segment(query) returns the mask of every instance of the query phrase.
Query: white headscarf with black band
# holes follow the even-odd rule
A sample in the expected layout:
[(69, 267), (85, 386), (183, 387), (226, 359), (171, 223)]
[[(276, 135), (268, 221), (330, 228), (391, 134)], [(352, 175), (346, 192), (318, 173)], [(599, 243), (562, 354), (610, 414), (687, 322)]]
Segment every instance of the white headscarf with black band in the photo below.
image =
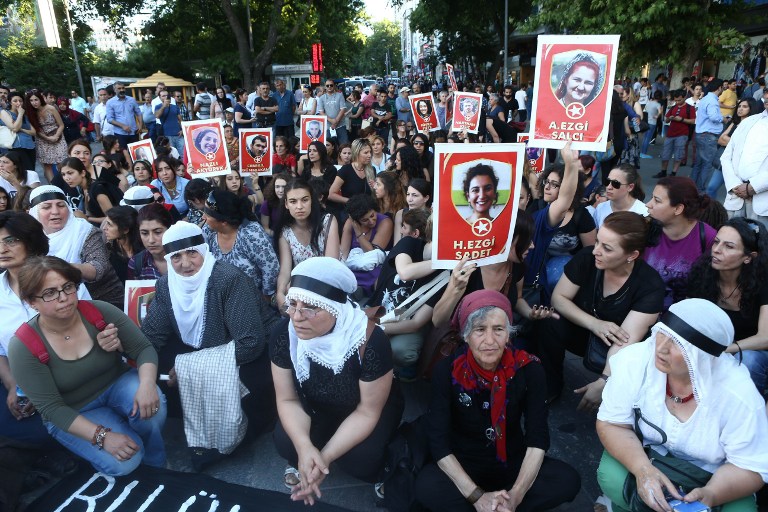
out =
[[(168, 265), (168, 280), (170, 297), (175, 319), (183, 342), (188, 345), (198, 349), (202, 343), (202, 336), (205, 324), (205, 308), (206, 292), (215, 261), (214, 257), (210, 254), (208, 245), (204, 240), (201, 229), (196, 225), (181, 220), (168, 229), (163, 236), (163, 247), (165, 251), (165, 259)], [(174, 254), (190, 250), (196, 251), (202, 255), (204, 259), (203, 265), (194, 275), (187, 277), (177, 274), (172, 265), (171, 258)]]
[(291, 285), (286, 296), (287, 301), (299, 301), (323, 309), (335, 317), (336, 323), (330, 332), (310, 340), (306, 340), (299, 338), (291, 320), (288, 327), (290, 356), (295, 370), (297, 379), (300, 384), (310, 377), (310, 360), (331, 370), (336, 374), (340, 373), (348, 359), (357, 352), (366, 341), (367, 318), (364, 312), (347, 297), (357, 289), (357, 282), (353, 273), (342, 263), (336, 259), (328, 257), (315, 257), (304, 261), (295, 267), (291, 273)]
[(49, 239), (49, 250), (48, 255), (58, 257), (72, 264), (82, 263), (81, 255), (84, 243), (87, 237), (95, 227), (85, 219), (76, 217), (71, 210), (65, 194), (60, 188), (52, 185), (42, 185), (32, 190), (30, 197), (30, 215), (39, 221), (39, 208), (40, 204), (47, 201), (58, 200), (63, 201), (67, 204), (68, 218), (63, 228), (56, 232), (46, 234)]

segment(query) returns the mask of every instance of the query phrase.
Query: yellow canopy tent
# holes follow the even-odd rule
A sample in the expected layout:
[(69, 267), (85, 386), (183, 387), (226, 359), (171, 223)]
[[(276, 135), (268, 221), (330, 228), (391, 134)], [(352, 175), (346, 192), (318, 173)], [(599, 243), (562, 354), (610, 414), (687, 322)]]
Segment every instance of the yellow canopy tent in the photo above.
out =
[(145, 89), (150, 89), (154, 92), (155, 88), (159, 82), (163, 82), (168, 89), (180, 89), (186, 103), (189, 92), (194, 97), (194, 84), (185, 80), (171, 76), (158, 70), (157, 72), (147, 77), (129, 85), (127, 87), (131, 89), (132, 95), (137, 101), (142, 102), (142, 91)]

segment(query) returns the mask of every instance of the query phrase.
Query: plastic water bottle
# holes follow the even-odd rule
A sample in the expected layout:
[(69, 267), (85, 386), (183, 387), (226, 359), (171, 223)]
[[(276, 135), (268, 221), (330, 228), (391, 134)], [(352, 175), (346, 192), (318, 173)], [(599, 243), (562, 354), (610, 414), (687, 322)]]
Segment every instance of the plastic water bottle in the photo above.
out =
[(29, 404), (29, 399), (18, 385), (16, 385), (17, 402), (17, 406), (20, 408), (24, 408), (25, 406)]

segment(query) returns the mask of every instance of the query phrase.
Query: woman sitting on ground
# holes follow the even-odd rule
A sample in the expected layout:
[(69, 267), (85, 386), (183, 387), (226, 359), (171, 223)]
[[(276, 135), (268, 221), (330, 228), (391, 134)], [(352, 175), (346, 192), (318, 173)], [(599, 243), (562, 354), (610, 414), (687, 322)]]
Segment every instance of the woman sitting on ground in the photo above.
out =
[(280, 233), (280, 237), (277, 242), (280, 259), (280, 268), (277, 289), (277, 305), (282, 308), (290, 282), (290, 272), (296, 265), (312, 257), (323, 256), (339, 259), (339, 233), (337, 221), (333, 215), (324, 212), (316, 198), (309, 184), (302, 180), (293, 180), (286, 185), (285, 194), (284, 210), (277, 228)]
[(228, 191), (215, 189), (209, 194), (204, 210), (205, 225), (203, 229), (203, 234), (210, 248), (211, 253), (216, 260), (225, 261), (237, 267), (247, 274), (268, 301), (272, 300), (277, 288), (277, 279), (279, 271), (279, 263), (271, 240), (250, 210), (250, 203), (246, 198), (238, 197)]
[(163, 234), (173, 225), (173, 220), (170, 214), (162, 205), (154, 203), (146, 206), (139, 210), (137, 220), (139, 233), (144, 249), (131, 257), (128, 263), (127, 279), (151, 280), (158, 279), (167, 273), (167, 264), (162, 243)]
[(277, 452), (292, 465), (285, 471), (285, 483), (292, 487), (292, 499), (311, 504), (321, 496), (320, 488), (333, 462), (346, 473), (370, 483), (378, 481), (383, 468), (387, 445), (401, 419), (403, 408), (402, 398), (393, 378), (390, 345), (385, 335), (376, 326), (369, 330), (367, 316), (347, 297), (358, 287), (354, 275), (337, 258), (313, 257), (299, 264), (291, 271), (291, 286), (286, 297), (285, 311), (290, 318), (273, 331), (270, 341), (270, 352), (279, 419), (274, 435)]
[(378, 211), (393, 219), (397, 212), (401, 211), (406, 205), (406, 201), (404, 191), (396, 174), (390, 171), (385, 171), (378, 174), (374, 182), (373, 192), (378, 204)]
[(336, 167), (333, 165), (328, 157), (326, 146), (322, 143), (318, 141), (311, 141), (308, 147), (306, 158), (301, 158), (299, 162), (300, 166), (299, 176), (307, 182), (314, 177), (320, 177), (332, 185), (336, 177), (337, 173)]
[(268, 236), (272, 237), (275, 229), (280, 219), (280, 216), (282, 211), (285, 187), (292, 178), (289, 174), (284, 173), (273, 175), (271, 180), (264, 188), (264, 200), (259, 211), (261, 224)]
[(659, 274), (641, 258), (648, 236), (648, 223), (642, 216), (631, 212), (618, 212), (608, 216), (598, 232), (595, 246), (585, 248), (566, 264), (563, 274), (553, 292), (552, 305), (560, 313), (561, 319), (550, 319), (538, 324), (537, 346), (534, 351), (541, 359), (547, 375), (548, 400), (552, 401), (560, 395), (563, 385), (563, 363), (566, 349), (582, 356), (585, 352), (590, 334), (609, 347), (605, 366), (599, 378), (574, 392), (584, 394), (578, 409), (596, 410), (600, 403), (600, 394), (611, 374), (610, 357), (623, 348), (642, 340), (663, 309), (664, 286)]
[(254, 184), (255, 189), (251, 190), (245, 185), (244, 180), (238, 171), (234, 170), (224, 176), (220, 176), (219, 188), (223, 190), (227, 190), (233, 193), (239, 197), (245, 197), (252, 203), (252, 211), (256, 211), (260, 206), (264, 199), (261, 189), (256, 181)]
[(726, 352), (734, 355), (748, 370), (759, 391), (764, 394), (768, 391), (768, 231), (760, 221), (737, 217), (726, 222), (718, 231), (711, 248), (711, 253), (705, 253), (690, 269), (687, 296), (707, 299), (722, 308), (731, 320), (735, 330), (734, 342), (726, 347)]
[(281, 136), (276, 136), (274, 143), (275, 151), (272, 158), (272, 173), (276, 174), (285, 172), (294, 175), (296, 174), (297, 164), (295, 157), (289, 151), (289, 141), (287, 137)]
[(437, 363), (432, 378), (432, 400), (426, 418), (430, 450), (435, 463), (427, 464), (419, 474), (415, 485), (416, 499), (430, 511), (516, 510), (537, 511), (549, 510), (574, 499), (580, 489), (580, 478), (576, 470), (565, 463), (545, 456), (549, 443), (544, 371), (537, 358), (509, 346), (512, 312), (509, 300), (498, 291), (484, 290), (469, 294), (461, 301), (450, 322), (466, 342), (451, 356)]
[(185, 197), (184, 191), (189, 181), (185, 178), (176, 175), (173, 160), (167, 156), (156, 158), (154, 165), (158, 178), (152, 181), (152, 185), (158, 188), (162, 194), (167, 204), (173, 204), (182, 216), (187, 215), (188, 207)]
[[(611, 361), (614, 372), (603, 392), (603, 402), (598, 413), (597, 432), (605, 449), (598, 471), (598, 482), (617, 512), (630, 510), (624, 492), (627, 476), (634, 477), (639, 501), (656, 511), (670, 510), (667, 496), (687, 502), (698, 501), (709, 507), (723, 506), (722, 512), (757, 511), (753, 494), (768, 481), (768, 424), (764, 402), (756, 391), (747, 373), (734, 358), (722, 353), (734, 340), (734, 329), (729, 317), (713, 303), (702, 299), (687, 299), (673, 305), (653, 327), (650, 338), (621, 351)], [(654, 455), (643, 450), (645, 445), (662, 454), (668, 454), (712, 474), (706, 485), (693, 489), (680, 489), (648, 458)], [(641, 432), (632, 432), (634, 424)]]
[[(186, 431), (194, 468), (199, 470), (228, 454), (242, 441), (248, 424), (255, 435), (272, 426), (275, 415), (269, 361), (266, 348), (267, 336), (277, 319), (277, 314), (264, 302), (251, 279), (229, 263), (215, 260), (203, 238), (202, 229), (181, 220), (163, 234), (163, 245), (169, 273), (157, 280), (155, 297), (140, 328), (159, 352), (159, 371), (169, 375), (168, 388), (178, 388), (182, 394), (191, 389), (193, 401), (210, 399), (209, 393), (215, 393), (215, 401), (225, 407), (217, 413), (227, 412), (223, 424), (216, 422), (215, 411), (206, 405), (184, 420), (198, 427)], [(172, 416), (180, 413), (179, 393), (167, 391)], [(241, 400), (239, 380), (251, 391)], [(247, 419), (236, 413), (242, 407)], [(183, 358), (183, 369), (176, 367)], [(205, 388), (207, 382), (213, 387)]]
[(365, 139), (358, 139), (352, 143), (352, 162), (341, 167), (331, 187), (328, 200), (338, 208), (343, 207), (352, 196), (359, 194), (371, 194), (375, 176), (374, 170), (370, 164), (372, 152), (371, 144)]
[(203, 211), (206, 201), (213, 187), (207, 180), (200, 178), (193, 178), (185, 188), (184, 197), (189, 209), (185, 218), (186, 221), (197, 225), (202, 228), (204, 224)]
[(642, 188), (640, 175), (632, 164), (622, 164), (615, 168), (611, 169), (604, 183), (606, 190), (607, 201), (596, 206), (594, 216), (595, 224), (599, 229), (606, 217), (614, 212), (627, 211), (637, 213), (644, 216), (648, 216), (648, 209), (643, 202), (645, 194)]
[(401, 236), (399, 228), (402, 224), (404, 214), (408, 211), (422, 209), (431, 212), (431, 207), (433, 191), (431, 183), (421, 178), (415, 178), (408, 183), (405, 196), (406, 206), (395, 213), (394, 222), (395, 227), (394, 240), (395, 245), (399, 241)]
[[(78, 308), (77, 288), (81, 280), (81, 271), (59, 258), (45, 256), (28, 260), (19, 274), (19, 286), (22, 299), (39, 313), (27, 323), (48, 352), (49, 360), (45, 364), (25, 345), (17, 334), (11, 341), (8, 352), (12, 371), (20, 386), (40, 413), (51, 435), (69, 450), (88, 461), (98, 471), (111, 476), (128, 474), (142, 464), (165, 469), (166, 459), (162, 430), (166, 416), (165, 400), (155, 384), (157, 376), (157, 353), (135, 324), (121, 311), (105, 302), (95, 301), (89, 305), (98, 309), (107, 325), (101, 332), (85, 318)], [(136, 369), (130, 368), (123, 360), (123, 352), (136, 362)]]
[(151, 163), (145, 160), (138, 160), (133, 163), (132, 170), (135, 182), (132, 186), (149, 186), (154, 178), (154, 174)]
[(32, 169), (31, 171), (23, 169), (23, 154), (18, 150), (11, 150), (0, 157), (0, 184), (12, 198), (12, 202), (9, 206), (9, 208), (20, 211), (28, 210), (30, 191), (41, 184), (37, 175)]
[(109, 257), (101, 231), (86, 220), (76, 217), (70, 210), (64, 194), (59, 188), (49, 185), (44, 185), (34, 189), (30, 197), (30, 214), (41, 223), (49, 241), (50, 248), (49, 255), (58, 257), (75, 266), (82, 274), (82, 279), (93, 299), (108, 302), (117, 307), (122, 308), (124, 300), (124, 292), (123, 287), (109, 261)]
[(105, 220), (102, 229), (110, 255), (110, 261), (120, 281), (124, 284), (127, 277), (129, 260), (139, 252), (144, 250), (139, 233), (137, 218), (138, 214), (132, 206), (117, 206), (107, 211)]

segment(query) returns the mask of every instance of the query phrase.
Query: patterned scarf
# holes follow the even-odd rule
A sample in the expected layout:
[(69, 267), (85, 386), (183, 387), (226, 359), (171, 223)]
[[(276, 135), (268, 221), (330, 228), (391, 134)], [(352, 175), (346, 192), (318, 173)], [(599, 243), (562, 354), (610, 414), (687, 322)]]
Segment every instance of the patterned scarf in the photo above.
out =
[(474, 391), (480, 389), (490, 389), (491, 421), (495, 436), (497, 458), (505, 464), (507, 460), (506, 437), (506, 392), (507, 382), (512, 379), (518, 370), (524, 366), (539, 359), (524, 351), (507, 348), (504, 351), (501, 359), (495, 370), (486, 370), (480, 367), (468, 349), (454, 360), (452, 374), (454, 381), (465, 391)]

